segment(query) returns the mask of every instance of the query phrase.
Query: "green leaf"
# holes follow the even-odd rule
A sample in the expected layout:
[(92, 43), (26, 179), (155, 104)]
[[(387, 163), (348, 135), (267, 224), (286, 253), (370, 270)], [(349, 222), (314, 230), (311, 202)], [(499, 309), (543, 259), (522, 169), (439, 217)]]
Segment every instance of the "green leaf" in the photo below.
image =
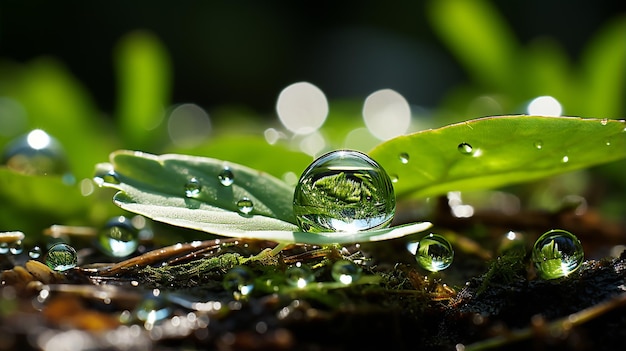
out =
[[(370, 151), (370, 155), (382, 165), (390, 176), (397, 178), (394, 187), (398, 198), (410, 196), (426, 197), (444, 194), (449, 191), (461, 191), (494, 188), (516, 183), (524, 182), (626, 158), (626, 122), (622, 120), (607, 120), (564, 117), (520, 116), (499, 116), (482, 118), (398, 137), (383, 143)], [(461, 143), (467, 143), (473, 148), (470, 154), (461, 153), (458, 148)], [(399, 156), (405, 152), (408, 156), (408, 163), (402, 163)]]
[[(293, 188), (270, 175), (238, 164), (215, 159), (172, 154), (158, 156), (144, 153), (121, 150), (111, 154), (111, 162), (97, 165), (95, 180), (102, 186), (120, 190), (114, 197), (114, 202), (123, 209), (145, 216), (154, 220), (177, 226), (225, 236), (269, 240), (288, 243), (304, 243), (321, 245), (335, 243), (348, 243), (387, 240), (426, 230), (432, 224), (425, 222), (395, 227), (354, 233), (316, 233), (300, 232), (295, 223), (292, 206)], [(200, 194), (194, 198), (185, 197), (185, 186), (191, 178), (196, 178), (201, 186)], [(246, 216), (238, 212), (236, 202), (244, 196), (252, 200), (255, 209)], [(235, 182), (229, 186), (223, 186), (217, 177), (226, 165), (233, 173)]]

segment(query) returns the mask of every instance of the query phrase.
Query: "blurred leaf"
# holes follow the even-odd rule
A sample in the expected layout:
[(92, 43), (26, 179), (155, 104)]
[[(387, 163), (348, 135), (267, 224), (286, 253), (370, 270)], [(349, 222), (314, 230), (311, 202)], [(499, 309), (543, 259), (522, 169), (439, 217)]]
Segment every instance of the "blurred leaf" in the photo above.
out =
[(580, 97), (585, 103), (581, 108), (585, 114), (615, 118), (623, 116), (626, 103), (626, 16), (622, 15), (610, 22), (598, 33), (584, 53), (582, 63), (583, 85), (584, 89)]
[(147, 132), (156, 129), (164, 118), (165, 109), (169, 102), (170, 87), (171, 83), (169, 58), (165, 48), (156, 37), (146, 32), (138, 31), (127, 35), (119, 42), (115, 52), (115, 58), (118, 88), (118, 107), (117, 116), (127, 147), (146, 149), (156, 145), (161, 146), (163, 134), (157, 135)]
[(114, 133), (107, 129), (105, 123), (90, 97), (85, 90), (61, 64), (49, 58), (42, 58), (31, 62), (25, 66), (5, 62), (0, 65), (0, 95), (8, 97), (19, 103), (26, 110), (27, 127), (31, 129), (40, 128), (59, 140), (67, 153), (71, 169), (78, 180), (90, 176), (93, 170), (94, 159), (105, 158), (115, 144), (116, 139), (111, 137)]
[[(561, 117), (521, 116), (502, 116), (477, 119), (395, 138), (379, 145), (370, 152), (371, 156), (380, 163), (391, 176), (397, 178), (394, 188), (398, 197), (414, 196), (425, 197), (443, 194), (449, 191), (461, 191), (494, 188), (510, 184), (525, 182), (557, 174), (626, 158), (626, 121)], [(458, 150), (461, 143), (471, 144), (472, 152), (466, 155)], [(402, 163), (399, 156), (405, 152), (408, 156), (408, 163)]]
[(464, 65), (475, 81), (481, 82), (487, 86), (498, 90), (502, 90), (515, 84), (516, 78), (516, 41), (509, 28), (489, 2), (480, 0), (471, 1), (459, 0), (431, 0), (430, 17), (434, 29), (448, 46), (460, 63)]

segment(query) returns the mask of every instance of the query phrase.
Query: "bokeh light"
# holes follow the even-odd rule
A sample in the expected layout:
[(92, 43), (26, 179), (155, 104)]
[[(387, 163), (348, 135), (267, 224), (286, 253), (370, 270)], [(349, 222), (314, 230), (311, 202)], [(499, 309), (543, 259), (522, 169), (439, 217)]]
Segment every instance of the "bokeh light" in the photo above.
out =
[(558, 100), (551, 96), (539, 96), (534, 99), (528, 104), (527, 108), (527, 112), (529, 115), (550, 116), (561, 116), (562, 112), (562, 106)]
[(403, 96), (395, 91), (390, 89), (383, 89), (370, 94), (366, 99), (363, 108), (363, 117), (366, 125), (370, 132), (380, 140), (387, 140), (405, 133), (409, 127), (411, 120), (411, 112), (409, 104)]
[(193, 147), (199, 145), (207, 139), (212, 129), (210, 119), (208, 113), (199, 106), (195, 104), (188, 103), (182, 104), (174, 108), (170, 114), (168, 120), (168, 131), (171, 141), (175, 146), (182, 147)]
[(279, 95), (276, 106), (276, 110), (281, 123), (290, 131), (296, 134), (309, 134), (319, 129), (325, 121), (329, 111), (328, 101), (325, 95), (319, 88), (312, 84), (307, 82), (299, 82), (290, 85), (283, 89)]

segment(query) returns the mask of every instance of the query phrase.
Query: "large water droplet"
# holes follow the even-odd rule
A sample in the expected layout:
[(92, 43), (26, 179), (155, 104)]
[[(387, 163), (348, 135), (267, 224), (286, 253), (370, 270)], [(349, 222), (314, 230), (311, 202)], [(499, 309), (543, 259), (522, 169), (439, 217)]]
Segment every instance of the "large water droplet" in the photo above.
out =
[(235, 266), (228, 271), (224, 276), (223, 281), (223, 285), (226, 290), (246, 296), (252, 292), (254, 288), (254, 276), (252, 271), (248, 267), (244, 266)]
[(440, 235), (431, 233), (420, 240), (415, 251), (416, 260), (421, 267), (429, 271), (434, 272), (444, 270), (450, 266), (454, 257), (454, 252), (452, 246), (449, 241)]
[(2, 163), (14, 171), (30, 175), (69, 175), (69, 165), (66, 155), (59, 142), (44, 131), (40, 129), (36, 129), (25, 135), (18, 138), (7, 145), (2, 156)]
[(186, 197), (192, 197), (190, 198), (197, 197), (201, 192), (202, 186), (200, 182), (197, 178), (193, 177), (194, 178), (189, 179), (185, 185), (184, 188)]
[(391, 179), (380, 165), (366, 155), (356, 151), (341, 150), (328, 153), (315, 160), (302, 174), (296, 187), (294, 195), (294, 212), (301, 230), (309, 232), (353, 232), (388, 227), (395, 213), (395, 196)]
[(36, 259), (40, 257), (42, 253), (42, 249), (38, 246), (36, 246), (29, 250), (29, 257), (33, 259)]
[(398, 157), (401, 163), (406, 164), (408, 164), (410, 157), (408, 153), (400, 153)]
[(254, 206), (253, 201), (246, 197), (244, 197), (239, 200), (238, 200), (236, 204), (238, 208), (239, 212), (246, 215), (253, 211)]
[(457, 148), (460, 153), (464, 155), (471, 155), (473, 151), (473, 147), (470, 144), (466, 143), (460, 143)]
[(307, 285), (315, 280), (313, 272), (306, 266), (301, 265), (297, 265), (288, 268), (285, 272), (285, 278), (287, 283), (292, 286), (299, 288), (303, 288)]
[(566, 276), (575, 271), (581, 266), (584, 256), (582, 245), (576, 236), (569, 232), (557, 229), (546, 232), (538, 238), (533, 247), (532, 256), (532, 260), (540, 276), (545, 279), (553, 279)]
[(226, 167), (219, 173), (218, 178), (220, 182), (223, 186), (229, 186), (233, 184), (234, 182), (234, 175), (230, 168)]
[(123, 216), (119, 216), (109, 220), (98, 234), (98, 241), (103, 252), (107, 255), (113, 257), (125, 257), (133, 253), (138, 246), (139, 238), (139, 231), (132, 225), (131, 220)]
[(51, 247), (48, 251), (45, 261), (46, 265), (53, 270), (58, 271), (65, 271), (74, 268), (77, 264), (77, 254), (75, 249), (71, 246), (64, 243), (58, 243)]
[(341, 259), (335, 262), (332, 267), (331, 272), (332, 277), (338, 282), (342, 283), (347, 285), (357, 281), (361, 277), (362, 273), (362, 269), (354, 263), (348, 260)]

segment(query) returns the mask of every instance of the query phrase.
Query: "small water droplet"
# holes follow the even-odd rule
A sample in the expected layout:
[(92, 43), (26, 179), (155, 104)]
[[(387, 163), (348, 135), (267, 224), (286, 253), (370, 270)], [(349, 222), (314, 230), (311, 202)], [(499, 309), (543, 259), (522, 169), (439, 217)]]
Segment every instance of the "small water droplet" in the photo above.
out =
[(36, 259), (40, 257), (42, 253), (42, 249), (38, 246), (36, 246), (29, 250), (29, 257), (33, 259)]
[(35, 129), (27, 134), (16, 139), (8, 144), (5, 149), (2, 158), (2, 163), (11, 169), (17, 172), (30, 175), (64, 175), (69, 174), (69, 164), (67, 158), (63, 149), (58, 141), (41, 129)]
[(299, 226), (303, 231), (314, 232), (353, 232), (388, 227), (395, 213), (395, 195), (391, 179), (380, 165), (366, 155), (356, 151), (346, 150), (341, 150), (328, 153), (315, 160), (302, 174), (295, 188), (293, 206)]
[(561, 161), (564, 163), (570, 162), (569, 161), (569, 157), (566, 155), (562, 157)]
[(65, 271), (74, 268), (77, 264), (77, 254), (75, 249), (71, 246), (64, 243), (58, 243), (51, 247), (48, 251), (45, 261), (47, 266), (56, 271)]
[(139, 240), (139, 232), (132, 224), (131, 220), (123, 216), (119, 216), (109, 220), (98, 233), (98, 238), (99, 246), (103, 253), (111, 257), (125, 257), (133, 253), (138, 246)]
[(303, 288), (307, 285), (315, 280), (313, 272), (306, 266), (301, 265), (299, 266), (293, 266), (288, 268), (285, 272), (285, 278), (287, 283), (292, 286), (299, 288)]
[(460, 144), (459, 144), (457, 148), (460, 153), (464, 155), (471, 155), (473, 151), (473, 147), (469, 144), (464, 142)]
[(24, 248), (21, 240), (17, 240), (9, 244), (9, 250), (11, 254), (16, 255), (20, 254), (23, 252)]
[(452, 246), (449, 241), (440, 235), (431, 233), (420, 240), (417, 245), (415, 252), (416, 260), (421, 267), (432, 272), (437, 272), (448, 268), (452, 263), (454, 256), (454, 252)]
[(564, 230), (557, 229), (546, 232), (538, 238), (533, 247), (532, 256), (532, 260), (540, 276), (545, 279), (552, 279), (564, 277), (577, 270), (583, 262), (584, 256), (582, 245), (576, 236), (571, 233)]
[(392, 183), (397, 183), (399, 180), (399, 176), (394, 174), (395, 175), (392, 175), (390, 176)]
[(611, 146), (611, 142), (607, 140), (606, 142), (605, 140), (605, 145), (607, 146)]
[(398, 156), (401, 162), (401, 163), (406, 164), (409, 162), (410, 157), (408, 153), (400, 153), (399, 156)]
[(220, 182), (223, 186), (229, 186), (233, 184), (234, 182), (234, 175), (230, 168), (226, 167), (219, 173), (218, 178)]
[(541, 150), (543, 147), (543, 142), (540, 140), (534, 142), (534, 147), (539, 150)]
[(133, 313), (137, 320), (144, 322), (144, 326), (148, 329), (150, 329), (155, 325), (169, 317), (172, 313), (172, 308), (166, 299), (158, 294), (148, 293), (140, 303), (136, 307)]
[(0, 242), (0, 254), (7, 254), (9, 251), (9, 246), (7, 242)]
[(117, 174), (114, 170), (110, 169), (111, 170), (103, 170), (97, 171), (94, 177), (94, 181), (98, 186), (102, 186), (105, 184), (120, 184), (120, 182), (119, 178)]
[(247, 215), (253, 210), (254, 206), (253, 201), (246, 197), (244, 197), (239, 200), (236, 204), (240, 213)]
[(194, 178), (189, 179), (185, 185), (184, 190), (185, 188), (185, 196), (190, 198), (197, 197), (201, 192), (202, 186), (200, 182), (197, 178), (193, 177)]
[(254, 276), (252, 271), (248, 267), (244, 266), (235, 266), (228, 271), (224, 276), (223, 281), (223, 286), (226, 290), (246, 296), (252, 292), (254, 288)]
[(332, 267), (331, 272), (332, 277), (338, 282), (348, 285), (352, 283), (357, 281), (361, 277), (362, 273), (362, 269), (353, 262), (348, 260), (343, 259), (335, 262)]
[(601, 119), (601, 124), (604, 126), (608, 124), (608, 118), (605, 118)]

